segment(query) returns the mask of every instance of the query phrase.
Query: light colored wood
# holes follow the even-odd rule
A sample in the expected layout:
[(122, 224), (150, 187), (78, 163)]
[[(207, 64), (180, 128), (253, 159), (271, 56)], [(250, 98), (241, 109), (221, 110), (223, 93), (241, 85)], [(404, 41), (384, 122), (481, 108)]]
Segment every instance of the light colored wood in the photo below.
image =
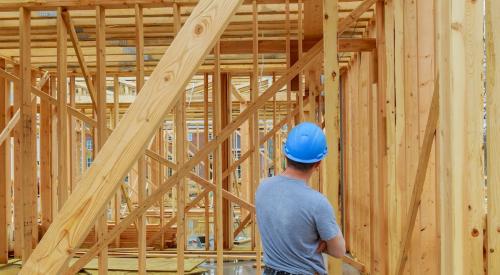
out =
[[(71, 160), (70, 169), (70, 193), (73, 191), (75, 182), (78, 175), (78, 171), (79, 161), (77, 146), (78, 141), (77, 138), (77, 130), (76, 132), (77, 125), (77, 121), (73, 118), (69, 118), (69, 134), (70, 162)], [(69, 91), (70, 101), (69, 105), (75, 107), (76, 105), (76, 98), (75, 76), (70, 76), (69, 83)]]
[[(133, 7), (135, 8), (136, 40), (136, 81), (137, 93), (139, 94), (144, 84), (144, 37), (143, 14), (143, 9), (141, 5), (137, 4)], [(147, 243), (146, 236), (146, 229), (147, 219), (144, 214), (139, 216), (137, 223), (138, 253), (138, 274), (146, 274), (146, 247)], [(137, 163), (138, 171), (137, 178), (138, 176), (138, 199), (137, 203), (140, 205), (147, 197), (146, 181), (147, 173), (146, 161), (144, 156), (140, 156)]]
[(398, 274), (403, 274), (406, 262), (408, 258), (407, 254), (409, 250), (412, 236), (421, 200), (422, 193), (430, 157), (431, 151), (434, 141), (434, 136), (436, 131), (439, 114), (439, 87), (436, 85), (434, 92), (430, 109), (423, 141), (422, 149), (418, 160), (418, 164), (416, 174), (414, 180), (413, 190), (411, 196), (409, 211), (409, 217), (403, 227), (403, 242), (400, 247), (400, 253), (397, 270)]
[(79, 41), (74, 24), (67, 10), (63, 10), (61, 14), (63, 20), (66, 28), (70, 35), (71, 41), (75, 52), (84, 78), (87, 85), (94, 109), (97, 109), (97, 101), (96, 88), (92, 82), (89, 70), (81, 47)]
[[(222, 160), (222, 146), (221, 144), (215, 149), (214, 158), (214, 180), (216, 187), (214, 194), (215, 212), (215, 232), (214, 237), (217, 254), (216, 271), (217, 275), (223, 275), (223, 195)], [(222, 117), (221, 84), (220, 77), (221, 79), (220, 64), (220, 43), (217, 41), (214, 51), (215, 60), (213, 80), (213, 93), (212, 95), (214, 107), (213, 130), (215, 136), (220, 135), (222, 121)]]
[(178, 171), (156, 190), (153, 192), (140, 208), (135, 209), (117, 226), (108, 234), (106, 240), (97, 242), (90, 250), (71, 267), (71, 271), (76, 272), (86, 264), (90, 259), (96, 255), (102, 246), (106, 245), (126, 228), (126, 227), (156, 201), (175, 184), (179, 177), (186, 176), (196, 164), (206, 157), (211, 152), (221, 143), (230, 136), (232, 132), (236, 130), (241, 124), (253, 114), (253, 112), (264, 105), (266, 101), (273, 97), (289, 80), (293, 78), (305, 67), (312, 63), (314, 59), (320, 55), (323, 46), (323, 42), (319, 41), (279, 79), (261, 95), (258, 99), (253, 102), (220, 133), (217, 139), (213, 140), (199, 150), (199, 152), (185, 163)]
[[(185, 215), (186, 195), (186, 180), (181, 177), (177, 186), (177, 215), (178, 219), (177, 224), (177, 232), (176, 236), (177, 250), (177, 260), (178, 274), (184, 274), (184, 254), (186, 239), (186, 219)], [(184, 164), (186, 157), (186, 146), (187, 130), (185, 116), (185, 93), (180, 98), (175, 109), (176, 145), (176, 156), (177, 166), (180, 167)]]
[(12, 118), (7, 122), (0, 133), (0, 145), (3, 145), (4, 141), (6, 141), (10, 136), (10, 134), (17, 124), (19, 122), (21, 113), (20, 110), (17, 110), (14, 114)]
[[(96, 134), (97, 140), (96, 151), (99, 151), (99, 155), (108, 137), (106, 109), (106, 56), (105, 52), (106, 48), (106, 33), (105, 8), (101, 6), (96, 6), (96, 42), (97, 70), (95, 86), (96, 90), (96, 97), (97, 135)], [(107, 213), (108, 205), (107, 202), (97, 221), (96, 231), (97, 239), (102, 239), (108, 230), (107, 221)], [(107, 246), (100, 251), (98, 261), (99, 274), (107, 274), (108, 266), (108, 261)]]
[[(329, 152), (324, 161), (322, 172), (323, 185), (326, 186), (325, 195), (335, 210), (335, 215), (340, 228), (342, 228), (341, 223), (339, 196), (340, 168), (338, 160), (338, 145), (340, 141), (340, 116), (339, 89), (339, 79), (340, 75), (337, 57), (337, 44), (338, 12), (336, 0), (331, 1), (323, 0), (324, 18), (323, 22), (324, 60), (324, 72), (325, 78), (324, 82), (325, 100), (325, 131)], [(328, 259), (328, 274), (340, 274), (342, 269), (341, 261), (330, 256)]]
[(365, 0), (361, 3), (360, 3), (358, 7), (352, 11), (349, 15), (339, 22), (338, 27), (338, 35), (342, 34), (351, 25), (358, 20), (358, 18), (370, 8), (377, 0)]
[(496, 168), (495, 164), (500, 162), (500, 126), (498, 118), (500, 117), (500, 84), (497, 82), (500, 81), (500, 34), (498, 26), (500, 23), (500, 14), (497, 12), (500, 8), (500, 2), (491, 0), (486, 0), (486, 39), (487, 65), (486, 69), (487, 83), (487, 104), (486, 108), (487, 112), (487, 185), (488, 191), (487, 195), (488, 199), (487, 222), (487, 270), (488, 274), (495, 274), (500, 273), (500, 170)]
[[(31, 53), (30, 47), (31, 35), (31, 11), (21, 7), (19, 16), (20, 24), (19, 30), (21, 34), (20, 51), (20, 87), (19, 91), (21, 96), (20, 105), (21, 126), (20, 148), (21, 159), (20, 168), (22, 172), (20, 173), (22, 189), (18, 195), (22, 195), (22, 216), (23, 226), (22, 230), (23, 234), (22, 243), (22, 259), (28, 259), (32, 253), (34, 241), (32, 238), (33, 221), (32, 216), (33, 205), (31, 200), (34, 194), (35, 180), (31, 165), (34, 161), (34, 151), (32, 151), (34, 140), (32, 139), (33, 133), (31, 114), (31, 85), (31, 65), (30, 61)], [(19, 203), (17, 206), (20, 207)]]
[(58, 35), (58, 56), (57, 54), (58, 70), (57, 80), (58, 114), (57, 133), (59, 142), (58, 149), (58, 208), (60, 211), (67, 199), (69, 194), (69, 170), (67, 164), (70, 163), (69, 152), (68, 122), (69, 122), (66, 108), (67, 102), (67, 66), (66, 61), (67, 39), (67, 31), (61, 16), (62, 9), (59, 7), (58, 12), (57, 29)]
[[(8, 152), (10, 155), (10, 131), (14, 128), (7, 125), (12, 124), (6, 120), (8, 120), (7, 110), (10, 105), (10, 94), (7, 83), (5, 78), (0, 76), (0, 129), (2, 129), (0, 136), (0, 213), (0, 224), (4, 225), (6, 228), (0, 236), (0, 264), (7, 264), (8, 260), (9, 244), (9, 234), (7, 229), (9, 224), (10, 224), (9, 215), (11, 209), (10, 204), (11, 191), (10, 190), (10, 167), (8, 164)], [(0, 58), (0, 69), (5, 69), (6, 64), (5, 59)], [(4, 140), (9, 136), (9, 142), (4, 145)], [(20, 113), (19, 109), (16, 113), (19, 121)]]
[(440, 103), (439, 132), (439, 163), (441, 246), (441, 274), (484, 274), (483, 253), (484, 236), (483, 231), (485, 210), (484, 206), (483, 141), (483, 82), (482, 78), (484, 49), (482, 44), (473, 42), (483, 40), (483, 21), (484, 17), (483, 2), (455, 0), (437, 2), (436, 16), (438, 23), (436, 36), (437, 42), (437, 60), (439, 76)]
[[(209, 125), (208, 120), (209, 104), (208, 99), (209, 101), (209, 84), (208, 75), (206, 72), (204, 75), (204, 103), (203, 107), (204, 109), (203, 113), (204, 127), (204, 145), (208, 144), (209, 140)], [(210, 215), (209, 211), (210, 203), (209, 193), (205, 194), (204, 207), (204, 213), (205, 231), (204, 229), (205, 236), (205, 240), (210, 240)], [(208, 154), (204, 161), (204, 173), (206, 180), (210, 180), (210, 168)], [(205, 250), (209, 250), (211, 245), (205, 245)]]
[[(51, 137), (53, 134), (51, 131), (51, 105), (47, 100), (41, 99), (40, 102), (40, 195), (41, 217), (41, 221), (42, 231), (45, 232), (52, 221), (53, 213), (53, 209), (52, 204), (56, 199), (52, 196), (53, 188), (52, 182), (54, 178), (52, 175), (52, 163), (51, 154), (52, 148)], [(45, 93), (50, 94), (50, 85), (45, 85), (42, 89)], [(53, 80), (49, 78), (48, 83), (50, 84)]]
[[(253, 102), (257, 101), (259, 94), (258, 56), (258, 33), (259, 29), (258, 8), (256, 0), (253, 0), (252, 5), (252, 30), (253, 34), (252, 63), (253, 67), (252, 70), (252, 74), (250, 79), (251, 83), (251, 94), (250, 98)], [(255, 204), (255, 194), (261, 178), (260, 171), (260, 150), (253, 150), (251, 158), (251, 189), (251, 202)], [(262, 263), (261, 254), (262, 250), (259, 233), (257, 225), (256, 215), (252, 215), (252, 244), (255, 248), (256, 252), (256, 274), (262, 274)], [(259, 138), (259, 110), (257, 109), (253, 112), (253, 116), (249, 123), (251, 126), (250, 130), (251, 140), (251, 146), (253, 149)], [(287, 85), (287, 99), (289, 102), (289, 95), (290, 85)], [(286, 83), (290, 84), (291, 79)], [(289, 53), (287, 56), (289, 60)]]

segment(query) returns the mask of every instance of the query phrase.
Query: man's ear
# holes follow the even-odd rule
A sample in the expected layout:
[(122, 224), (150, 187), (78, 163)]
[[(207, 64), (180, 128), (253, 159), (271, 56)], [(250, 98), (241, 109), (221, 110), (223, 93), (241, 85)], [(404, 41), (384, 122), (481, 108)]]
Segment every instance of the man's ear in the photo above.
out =
[(313, 167), (316, 169), (317, 167), (318, 169), (321, 163), (321, 161), (320, 161), (316, 163), (315, 163)]

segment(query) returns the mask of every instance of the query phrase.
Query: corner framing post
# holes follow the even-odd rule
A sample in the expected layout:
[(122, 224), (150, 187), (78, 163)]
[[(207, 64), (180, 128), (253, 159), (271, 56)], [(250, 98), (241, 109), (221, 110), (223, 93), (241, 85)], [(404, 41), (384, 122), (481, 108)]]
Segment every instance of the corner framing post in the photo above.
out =
[[(96, 112), (97, 116), (97, 147), (96, 145), (97, 151), (101, 151), (107, 139), (106, 100), (106, 59), (105, 50), (106, 46), (105, 35), (105, 9), (101, 6), (96, 6), (96, 64), (96, 83), (95, 85), (97, 93), (97, 108)], [(108, 230), (107, 223), (107, 204), (106, 204), (100, 217), (97, 222), (96, 230), (98, 239), (102, 239), (106, 234)], [(108, 250), (107, 246), (100, 251), (98, 259), (98, 266), (99, 274), (107, 274), (108, 262)]]
[(486, 0), (486, 30), (487, 74), (487, 143), (487, 185), (488, 191), (487, 232), (488, 239), (487, 248), (487, 274), (500, 274), (500, 171), (497, 165), (500, 161), (500, 122), (498, 118), (500, 117), (500, 84), (497, 82), (500, 81), (500, 30), (498, 27), (500, 23), (500, 15), (498, 12), (500, 9), (500, 2), (495, 0)]
[[(324, 52), (324, 72), (325, 78), (324, 82), (325, 100), (325, 129), (329, 150), (329, 154), (326, 156), (324, 165), (321, 166), (322, 179), (324, 180), (325, 194), (334, 208), (338, 223), (342, 222), (341, 221), (339, 197), (340, 169), (338, 158), (338, 151), (340, 139), (340, 126), (339, 113), (340, 109), (339, 98), (339, 79), (340, 75), (337, 56), (337, 41), (338, 13), (337, 0), (324, 0), (323, 5), (324, 9), (323, 30)], [(328, 274), (340, 274), (342, 269), (342, 261), (329, 256), (328, 261)], [(326, 167), (328, 167), (328, 174)]]
[[(143, 7), (136, 3), (135, 8), (136, 38), (136, 89), (138, 94), (141, 91), (144, 84), (144, 38), (143, 15)], [(138, 270), (139, 274), (146, 274), (146, 248), (147, 220), (145, 212), (144, 214), (140, 215), (137, 222), (138, 262)], [(147, 170), (146, 163), (146, 159), (141, 151), (138, 161), (138, 204), (140, 205), (146, 198), (146, 174)]]

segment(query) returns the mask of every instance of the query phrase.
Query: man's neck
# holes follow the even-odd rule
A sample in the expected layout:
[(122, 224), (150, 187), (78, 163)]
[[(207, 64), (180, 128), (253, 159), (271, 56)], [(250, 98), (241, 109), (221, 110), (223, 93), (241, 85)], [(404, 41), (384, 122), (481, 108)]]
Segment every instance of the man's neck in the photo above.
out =
[(283, 173), (281, 174), (283, 175), (292, 178), (296, 179), (301, 180), (307, 183), (311, 175), (311, 173), (302, 171), (288, 167), (287, 167)]

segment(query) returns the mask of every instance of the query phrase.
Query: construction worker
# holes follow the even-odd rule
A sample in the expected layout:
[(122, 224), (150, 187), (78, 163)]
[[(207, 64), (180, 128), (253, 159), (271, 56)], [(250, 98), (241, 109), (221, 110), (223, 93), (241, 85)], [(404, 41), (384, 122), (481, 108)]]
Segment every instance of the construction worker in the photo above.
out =
[[(345, 241), (336, 220), (333, 209), (326, 197), (308, 186), (307, 182), (313, 173), (327, 153), (326, 138), (321, 128), (312, 123), (305, 122), (294, 127), (289, 134), (284, 149), (284, 153), (286, 157), (286, 169), (282, 174), (263, 180), (259, 186), (256, 195), (256, 213), (263, 246), (265, 267), (264, 274), (276, 275), (297, 274), (327, 274), (323, 259), (322, 252), (340, 259), (345, 253)], [(336, 169), (332, 166), (325, 169)]]

